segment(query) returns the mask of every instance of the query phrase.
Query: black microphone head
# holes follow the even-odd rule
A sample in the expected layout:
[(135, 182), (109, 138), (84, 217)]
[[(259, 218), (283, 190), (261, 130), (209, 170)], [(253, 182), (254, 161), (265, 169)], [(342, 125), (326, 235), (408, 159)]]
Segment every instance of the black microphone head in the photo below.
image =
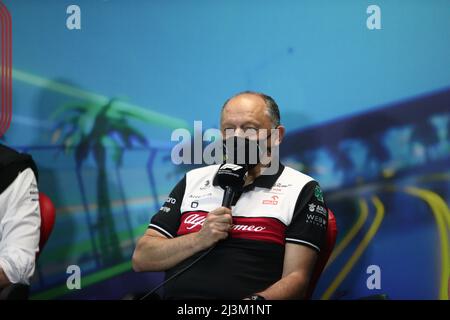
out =
[(248, 170), (248, 167), (244, 165), (240, 165), (229, 163), (223, 163), (219, 168), (217, 173), (218, 183), (222, 188), (229, 187), (236, 190), (242, 188), (245, 182), (245, 176)]

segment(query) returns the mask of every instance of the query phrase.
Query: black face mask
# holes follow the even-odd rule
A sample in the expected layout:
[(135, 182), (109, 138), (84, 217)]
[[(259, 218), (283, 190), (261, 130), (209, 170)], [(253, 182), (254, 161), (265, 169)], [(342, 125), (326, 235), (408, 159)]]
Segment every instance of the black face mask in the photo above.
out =
[(225, 163), (231, 163), (246, 166), (249, 171), (256, 166), (260, 161), (260, 148), (258, 140), (251, 140), (247, 137), (242, 137), (234, 136), (223, 140), (223, 154)]

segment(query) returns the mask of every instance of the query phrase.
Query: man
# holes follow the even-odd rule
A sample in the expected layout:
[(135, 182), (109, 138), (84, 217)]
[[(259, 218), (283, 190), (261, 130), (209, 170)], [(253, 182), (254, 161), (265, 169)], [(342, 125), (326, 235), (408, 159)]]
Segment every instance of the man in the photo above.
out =
[(7, 286), (13, 283), (29, 284), (30, 279), (34, 272), (35, 266), (35, 256), (38, 251), (38, 246), (40, 234), (40, 220), (39, 201), (37, 185), (37, 169), (32, 159), (29, 155), (19, 153), (7, 147), (0, 144), (0, 291)]
[[(152, 218), (148, 229), (138, 243), (133, 256), (133, 268), (137, 271), (166, 271), (166, 278), (170, 278), (185, 268), (187, 269), (165, 284), (164, 299), (299, 299), (303, 298), (318, 255), (325, 242), (328, 212), (318, 185), (313, 179), (280, 163), (277, 172), (271, 175), (263, 175), (266, 166), (259, 163), (248, 172), (243, 189), (234, 199), (231, 210), (220, 206), (224, 192), (217, 182), (216, 174), (219, 166), (213, 165), (189, 171), (174, 189), (160, 211)], [(286, 129), (281, 125), (278, 106), (272, 98), (261, 93), (245, 92), (232, 97), (224, 104), (221, 117), (221, 130), (224, 137), (244, 135), (247, 130), (257, 131), (256, 139), (262, 140), (269, 135), (263, 134), (273, 129), (277, 137), (273, 144), (280, 145)], [(196, 261), (204, 252), (213, 247), (209, 253)], [(267, 146), (271, 147), (271, 141), (267, 138)]]

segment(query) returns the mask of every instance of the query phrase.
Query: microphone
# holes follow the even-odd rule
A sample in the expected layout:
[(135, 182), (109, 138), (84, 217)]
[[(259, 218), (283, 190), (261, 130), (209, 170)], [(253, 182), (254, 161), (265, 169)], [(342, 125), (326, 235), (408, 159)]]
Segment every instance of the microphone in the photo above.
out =
[(220, 166), (217, 173), (218, 183), (225, 191), (222, 203), (223, 207), (231, 208), (231, 204), (232, 204), (235, 193), (242, 188), (245, 182), (245, 175), (247, 174), (248, 168), (246, 165), (240, 165), (229, 163), (225, 163)]

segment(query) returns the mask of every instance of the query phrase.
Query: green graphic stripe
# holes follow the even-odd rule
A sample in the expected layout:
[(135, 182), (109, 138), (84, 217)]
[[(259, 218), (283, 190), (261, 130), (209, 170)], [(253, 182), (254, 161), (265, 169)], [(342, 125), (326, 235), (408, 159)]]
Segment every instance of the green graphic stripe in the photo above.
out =
[[(28, 73), (17, 69), (13, 69), (13, 79), (48, 90), (78, 99), (86, 100), (101, 104), (105, 104), (109, 102), (110, 98), (65, 84)], [(118, 108), (122, 108), (131, 111), (135, 109), (139, 109), (141, 114), (145, 117), (145, 119), (153, 124), (173, 129), (182, 128), (188, 128), (188, 125), (186, 121), (150, 110), (147, 108), (137, 106), (124, 101), (117, 101), (116, 103)]]
[[(91, 285), (131, 270), (132, 268), (131, 261), (127, 261), (110, 268), (100, 271), (84, 277), (81, 274), (81, 288), (85, 288)], [(69, 290), (65, 284), (62, 285), (43, 292), (32, 295), (29, 299), (36, 300), (44, 300), (53, 299), (64, 295), (73, 292), (73, 290)]]
[(95, 102), (102, 104), (106, 104), (109, 100), (107, 97), (97, 94), (82, 90), (72, 86), (48, 79), (31, 74), (17, 69), (13, 69), (13, 79), (20, 81), (42, 88), (79, 99), (83, 99)]
[[(69, 246), (69, 247), (65, 246), (55, 249), (51, 251), (45, 250), (41, 258), (43, 260), (42, 265), (51, 261), (58, 261), (61, 257), (66, 256), (73, 256), (80, 255), (86, 252), (91, 252), (92, 248), (91, 241), (86, 239), (85, 241)], [(132, 230), (133, 236), (138, 235), (143, 235), (149, 224), (144, 224), (137, 227)], [(123, 241), (130, 239), (129, 231), (125, 230), (118, 234), (120, 244)]]

